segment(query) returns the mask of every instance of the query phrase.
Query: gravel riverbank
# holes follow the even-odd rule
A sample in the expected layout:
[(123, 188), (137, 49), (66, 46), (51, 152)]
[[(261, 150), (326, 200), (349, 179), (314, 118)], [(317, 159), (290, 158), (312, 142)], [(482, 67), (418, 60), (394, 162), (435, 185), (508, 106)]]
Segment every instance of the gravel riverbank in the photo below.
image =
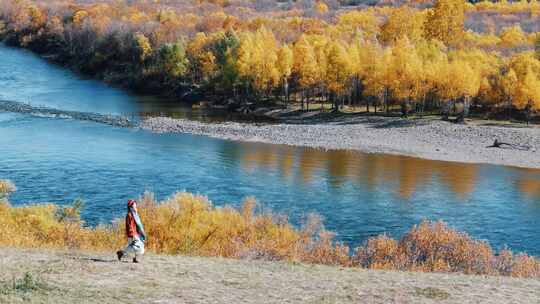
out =
[[(484, 163), (531, 168), (540, 168), (540, 128), (536, 126), (528, 127), (524, 125), (495, 123), (491, 121), (473, 121), (465, 125), (447, 122), (432, 118), (418, 119), (408, 119), (354, 115), (340, 115), (322, 114), (318, 112), (278, 116), (282, 123), (268, 124), (229, 122), (217, 123), (204, 123), (190, 120), (161, 117), (146, 118), (141, 121), (133, 121), (123, 116), (60, 110), (43, 107), (37, 107), (18, 102), (0, 100), (0, 111), (51, 117), (92, 121), (116, 126), (141, 128), (156, 133), (186, 133), (230, 140), (301, 146), (326, 149), (338, 149), (353, 150), (371, 153), (381, 153), (403, 155), (427, 159), (473, 163)], [(501, 148), (488, 148), (496, 139), (512, 145)]]
[[(253, 124), (232, 122), (222, 123), (203, 123), (189, 120), (158, 117), (145, 119), (140, 123), (140, 128), (159, 133), (186, 133), (230, 140), (301, 146), (326, 149), (340, 149), (355, 150), (370, 153), (381, 153), (403, 155), (435, 160), (454, 161), (472, 163), (484, 163), (532, 168), (540, 168), (540, 128), (515, 125), (491, 125), (487, 123), (470, 123), (466, 125), (455, 124), (434, 119), (407, 119), (376, 117), (355, 116), (318, 123)], [(487, 148), (496, 140), (515, 145), (501, 148)]]

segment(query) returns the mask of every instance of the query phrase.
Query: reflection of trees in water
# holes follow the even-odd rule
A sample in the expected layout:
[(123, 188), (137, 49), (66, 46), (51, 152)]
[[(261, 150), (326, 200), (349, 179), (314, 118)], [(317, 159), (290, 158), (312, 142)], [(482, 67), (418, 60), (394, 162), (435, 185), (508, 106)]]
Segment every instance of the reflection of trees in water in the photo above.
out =
[(449, 186), (451, 190), (462, 198), (473, 191), (476, 184), (478, 166), (473, 164), (453, 163), (445, 163), (444, 170), (439, 170), (441, 171), (440, 175), (443, 182)]
[(254, 148), (250, 148), (246, 145), (242, 152), (242, 166), (243, 168), (251, 171), (259, 167), (275, 168), (277, 166), (278, 156), (274, 149), (264, 149), (264, 147), (260, 148), (257, 146)]
[(294, 165), (295, 159), (294, 150), (292, 149), (281, 149), (279, 156), (280, 160), (279, 159), (280, 167), (280, 172), (282, 172), (282, 176), (287, 177), (291, 176), (293, 172), (292, 169)]
[(519, 179), (517, 183), (519, 188), (521, 192), (531, 197), (540, 197), (540, 182), (539, 180), (527, 179)]
[[(303, 181), (306, 183), (310, 182), (313, 178), (315, 168), (320, 166), (323, 155), (321, 151), (314, 149), (300, 149), (299, 153), (298, 166), (299, 173)], [(292, 147), (286, 147), (292, 149)]]
[[(239, 156), (243, 168), (251, 170), (265, 168), (278, 170), (283, 177), (297, 177), (304, 183), (308, 183), (317, 178), (326, 178), (332, 187), (339, 187), (348, 182), (358, 184), (369, 189), (385, 184), (395, 188), (396, 194), (404, 199), (408, 199), (421, 187), (429, 186), (431, 182), (435, 178), (458, 196), (464, 198), (473, 191), (477, 182), (479, 165), (436, 161), (400, 156), (358, 153), (341, 150), (335, 150), (327, 151), (316, 149), (276, 145), (261, 145), (245, 144)], [(522, 192), (535, 196), (540, 196), (540, 179), (522, 179), (518, 181), (519, 188)], [(532, 170), (537, 173), (540, 171)]]
[(353, 172), (349, 173), (349, 169), (348, 164), (351, 163), (351, 152), (342, 150), (338, 151), (328, 151), (329, 154), (326, 159), (326, 166), (330, 180), (330, 184), (334, 187), (339, 187), (345, 182), (346, 178), (350, 176)]
[(519, 169), (522, 173), (520, 177), (517, 181), (517, 185), (520, 191), (524, 194), (535, 199), (536, 197), (540, 198), (540, 170), (528, 169)]
[(405, 198), (410, 198), (416, 189), (418, 185), (422, 185), (428, 182), (433, 174), (433, 167), (419, 159), (414, 159), (412, 158), (404, 160), (396, 157), (393, 157), (394, 162), (396, 162), (397, 173), (399, 176), (398, 180), (399, 182), (398, 193), (400, 197)]
[(440, 181), (448, 186), (456, 195), (465, 196), (472, 192), (476, 183), (477, 166), (473, 164), (464, 164), (425, 160), (423, 159), (399, 156), (370, 154), (365, 158), (364, 162), (368, 169), (363, 171), (361, 180), (367, 181), (370, 186), (376, 185), (382, 183), (393, 185), (396, 189), (396, 193), (401, 197), (407, 199), (420, 187), (429, 184), (433, 177), (438, 176)]

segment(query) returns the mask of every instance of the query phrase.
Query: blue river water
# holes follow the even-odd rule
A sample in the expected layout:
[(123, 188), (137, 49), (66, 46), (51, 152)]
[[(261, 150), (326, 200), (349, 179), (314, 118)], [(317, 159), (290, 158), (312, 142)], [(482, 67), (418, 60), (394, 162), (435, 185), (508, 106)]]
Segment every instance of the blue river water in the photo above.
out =
[[(238, 205), (245, 197), (255, 196), (262, 208), (285, 214), (295, 225), (300, 225), (307, 214), (314, 212), (323, 217), (326, 228), (335, 232), (338, 239), (354, 247), (371, 236), (382, 233), (398, 237), (422, 219), (441, 219), (458, 229), (485, 240), (498, 249), (506, 245), (512, 249), (540, 256), (540, 171), (500, 166), (467, 164), (424, 160), (415, 158), (342, 151), (325, 151), (307, 148), (227, 141), (183, 134), (155, 134), (136, 129), (115, 127), (88, 121), (43, 115), (0, 112), (0, 178), (13, 180), (19, 190), (9, 198), (13, 205), (48, 202), (67, 204), (77, 198), (85, 200), (83, 218), (90, 225), (109, 222), (123, 213), (126, 199), (139, 196), (145, 191), (151, 191), (161, 200), (180, 190), (207, 195), (215, 205)], [(0, 99), (73, 111), (134, 116), (146, 113), (162, 113), (174, 116), (204, 119), (205, 115), (179, 103), (148, 97), (135, 96), (93, 80), (84, 79), (64, 69), (57, 67), (26, 51), (0, 46)]]

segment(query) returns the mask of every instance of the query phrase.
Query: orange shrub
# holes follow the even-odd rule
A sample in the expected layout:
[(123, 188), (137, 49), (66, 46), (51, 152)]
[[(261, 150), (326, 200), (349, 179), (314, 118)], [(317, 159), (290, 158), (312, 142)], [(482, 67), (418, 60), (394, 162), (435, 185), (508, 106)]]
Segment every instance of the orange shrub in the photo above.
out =
[(60, 208), (52, 204), (44, 205), (33, 205), (14, 208), (5, 202), (0, 202), (0, 246), (11, 247), (52, 248), (58, 248), (92, 250), (107, 250), (121, 245), (122, 240), (118, 232), (110, 227), (104, 227), (86, 228), (82, 227), (80, 221), (75, 221), (61, 220), (57, 215)]
[(430, 272), (460, 272), (468, 274), (503, 275), (522, 277), (540, 277), (540, 262), (535, 258), (525, 254), (513, 255), (509, 250), (502, 250), (497, 256), (486, 242), (472, 239), (468, 235), (449, 228), (444, 222), (433, 222), (425, 221), (414, 227), (397, 242), (385, 236), (379, 236), (368, 240), (364, 245), (357, 249), (353, 259), (356, 265), (374, 269), (388, 269)]
[(364, 246), (357, 248), (355, 253), (353, 265), (374, 269), (395, 269), (396, 267), (395, 262), (398, 251), (397, 252), (398, 247), (397, 242), (393, 239), (385, 235), (379, 235), (381, 236), (374, 237), (367, 240)]
[(301, 230), (297, 230), (285, 220), (281, 220), (272, 214), (255, 214), (253, 210), (256, 204), (255, 200), (251, 198), (247, 199), (239, 211), (230, 207), (213, 207), (211, 203), (206, 197), (185, 193), (177, 193), (169, 199), (159, 205), (150, 195), (146, 195), (141, 199), (140, 208), (141, 217), (150, 236), (147, 246), (150, 250), (160, 253), (231, 257), (238, 258), (263, 258), (271, 260), (312, 261), (323, 259), (329, 264), (336, 264), (343, 259), (342, 246), (334, 245), (331, 239), (322, 227), (314, 229), (311, 221)]

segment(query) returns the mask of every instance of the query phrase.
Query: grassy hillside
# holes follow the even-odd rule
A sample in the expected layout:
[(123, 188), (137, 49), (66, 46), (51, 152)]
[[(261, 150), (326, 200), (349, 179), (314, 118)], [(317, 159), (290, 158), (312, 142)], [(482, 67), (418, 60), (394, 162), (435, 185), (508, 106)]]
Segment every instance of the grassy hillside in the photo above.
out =
[(162, 303), (461, 303), (536, 303), (540, 297), (540, 280), (446, 274), (400, 272), (254, 261), (243, 261), (227, 259), (156, 255), (146, 256), (142, 264), (122, 263), (115, 260), (113, 253), (107, 254), (6, 249), (0, 249), (0, 303)]

